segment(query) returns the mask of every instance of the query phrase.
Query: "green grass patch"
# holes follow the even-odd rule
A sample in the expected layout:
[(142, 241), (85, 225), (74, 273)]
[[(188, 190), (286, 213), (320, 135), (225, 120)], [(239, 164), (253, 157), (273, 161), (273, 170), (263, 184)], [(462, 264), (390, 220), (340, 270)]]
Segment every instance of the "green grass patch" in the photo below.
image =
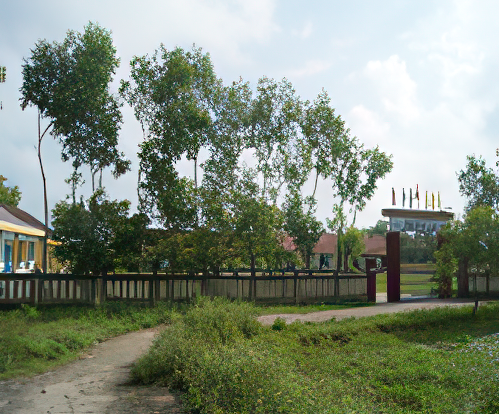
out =
[(186, 407), (197, 413), (429, 413), (451, 413), (462, 412), (493, 413), (499, 411), (499, 365), (498, 358), (499, 304), (482, 306), (475, 317), (470, 308), (444, 308), (316, 324), (283, 324), (279, 320), (271, 327), (264, 327), (255, 322), (254, 316), (260, 311), (251, 305), (219, 300), (202, 300), (184, 314), (175, 316), (171, 325), (165, 329), (148, 354), (137, 363), (133, 370), (134, 379), (143, 383), (160, 383), (182, 391)]
[(31, 376), (45, 371), (66, 362), (76, 358), (80, 352), (91, 345), (111, 337), (131, 331), (155, 326), (159, 324), (169, 322), (172, 317), (172, 309), (163, 304), (153, 308), (121, 303), (109, 303), (98, 308), (79, 306), (45, 306), (37, 308), (25, 305), (19, 309), (0, 312), (0, 379), (4, 379), (19, 376)]

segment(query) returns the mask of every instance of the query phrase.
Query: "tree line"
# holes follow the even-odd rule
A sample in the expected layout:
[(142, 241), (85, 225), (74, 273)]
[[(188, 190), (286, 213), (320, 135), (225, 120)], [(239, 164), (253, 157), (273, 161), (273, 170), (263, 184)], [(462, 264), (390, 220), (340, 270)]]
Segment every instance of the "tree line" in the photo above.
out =
[[(326, 91), (322, 90), (312, 102), (301, 99), (289, 81), (260, 77), (255, 88), (242, 79), (226, 84), (217, 76), (209, 54), (194, 46), (189, 51), (178, 47), (171, 50), (162, 45), (151, 55), (135, 56), (130, 63), (130, 78), (120, 81), (119, 96), (112, 95), (108, 87), (119, 64), (110, 31), (90, 22), (82, 33), (70, 31), (62, 43), (39, 40), (23, 64), (22, 107), (38, 107), (39, 120), (46, 119), (48, 125), (44, 131), (39, 127), (38, 142), (40, 166), (44, 177), (40, 148), (44, 135), (49, 133), (60, 142), (62, 161), (71, 161), (74, 171), (67, 181), (71, 187), (71, 197), (58, 203), (53, 210), (53, 238), (63, 243), (55, 250), (56, 256), (74, 271), (99, 273), (121, 266), (127, 269), (168, 267), (173, 270), (215, 271), (221, 267), (279, 267), (288, 262), (300, 260), (283, 248), (284, 237), (290, 236), (306, 266), (310, 266), (310, 254), (325, 228), (315, 217), (317, 204), (316, 191), (319, 178), (331, 182), (334, 198), (331, 207), (338, 214), (361, 211), (374, 193), (377, 182), (392, 169), (391, 157), (377, 147), (367, 148), (350, 132), (341, 116), (336, 114)], [(138, 153), (139, 160), (137, 188), (140, 212), (129, 218), (129, 201), (108, 200), (102, 187), (102, 169), (112, 167), (116, 178), (130, 169), (130, 162), (118, 149), (118, 136), (123, 120), (120, 108), (125, 103), (131, 106), (144, 132)], [(80, 169), (85, 166), (91, 170), (93, 196), (88, 200), (76, 200), (76, 190), (82, 183)], [(192, 163), (192, 178), (179, 174), (178, 165), (183, 158)], [(346, 228), (344, 221), (334, 222), (340, 236)], [(306, 195), (306, 182), (314, 183), (312, 192)]]

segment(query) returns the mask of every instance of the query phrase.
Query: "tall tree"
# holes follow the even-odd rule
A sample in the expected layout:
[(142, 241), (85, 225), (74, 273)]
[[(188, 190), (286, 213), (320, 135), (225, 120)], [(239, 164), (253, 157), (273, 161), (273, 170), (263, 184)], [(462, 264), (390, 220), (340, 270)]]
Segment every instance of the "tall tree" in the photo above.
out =
[[(62, 43), (39, 40), (31, 51), (31, 56), (23, 61), (23, 83), (21, 89), (21, 107), (34, 106), (38, 108), (38, 156), (41, 168), (44, 192), (45, 225), (48, 225), (48, 213), (46, 183), (41, 154), (41, 142), (48, 131), (62, 144), (62, 159), (66, 161), (71, 160), (75, 168), (84, 164), (90, 167), (93, 179), (97, 172), (108, 166), (114, 166), (114, 175), (118, 176), (129, 169), (129, 161), (117, 150), (118, 134), (122, 121), (122, 117), (117, 99), (109, 92), (109, 84), (119, 63), (110, 32), (93, 23), (88, 23), (83, 34), (70, 30)], [(48, 124), (42, 133), (41, 118), (47, 118)]]
[[(213, 130), (213, 108), (215, 96), (220, 83), (214, 72), (210, 57), (199, 48), (193, 47), (192, 51), (186, 51), (179, 47), (169, 52), (162, 44), (153, 56), (134, 57), (131, 62), (131, 80), (121, 82), (120, 93), (133, 108), (136, 116), (143, 128), (145, 140), (140, 147), (139, 157), (141, 161), (139, 168), (139, 200), (144, 208), (144, 200), (154, 201), (156, 197), (152, 195), (168, 192), (171, 183), (175, 184), (175, 174), (168, 174), (173, 181), (161, 184), (150, 178), (154, 171), (163, 168), (172, 170), (180, 159), (185, 156), (194, 162), (194, 190), (197, 191), (198, 182), (197, 177), (199, 151), (210, 141)], [(162, 213), (161, 205), (156, 204), (157, 218), (164, 222), (171, 219)]]
[(21, 199), (21, 193), (18, 186), (8, 187), (4, 184), (7, 179), (2, 175), (0, 175), (0, 204), (5, 204), (11, 206), (17, 207)]
[(257, 161), (257, 169), (261, 176), (263, 182), (262, 193), (265, 198), (270, 200), (275, 204), (277, 199), (285, 185), (289, 187), (300, 187), (307, 179), (306, 159), (303, 155), (303, 141), (300, 131), (300, 122), (302, 110), (302, 103), (290, 82), (285, 79), (279, 82), (263, 76), (258, 82), (256, 95), (252, 102), (250, 135), (247, 146), (254, 151)]

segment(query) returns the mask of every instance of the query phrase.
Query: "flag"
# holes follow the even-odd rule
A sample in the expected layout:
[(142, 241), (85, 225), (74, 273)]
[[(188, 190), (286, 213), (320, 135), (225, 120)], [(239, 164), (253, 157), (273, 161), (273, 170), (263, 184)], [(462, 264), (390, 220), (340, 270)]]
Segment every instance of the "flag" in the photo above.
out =
[(418, 201), (418, 210), (419, 208), (419, 199), (420, 201), (419, 196), (419, 190), (418, 185), (417, 183), (416, 194), (416, 198)]
[(426, 191), (426, 196), (425, 205), (425, 209), (427, 209), (428, 205), (428, 191)]
[(434, 211), (435, 207), (435, 199), (433, 191), (432, 193), (432, 208)]
[(441, 210), (441, 203), (440, 194), (438, 191), (438, 209)]
[(412, 210), (412, 199), (413, 201), (412, 192), (412, 188), (410, 188), (409, 204), (409, 206)]
[(405, 194), (405, 190), (403, 187), (403, 192), (402, 207), (406, 206), (405, 205), (405, 198), (406, 198)]
[(395, 207), (396, 204), (395, 191), (393, 187), (392, 188), (392, 205), (394, 205)]

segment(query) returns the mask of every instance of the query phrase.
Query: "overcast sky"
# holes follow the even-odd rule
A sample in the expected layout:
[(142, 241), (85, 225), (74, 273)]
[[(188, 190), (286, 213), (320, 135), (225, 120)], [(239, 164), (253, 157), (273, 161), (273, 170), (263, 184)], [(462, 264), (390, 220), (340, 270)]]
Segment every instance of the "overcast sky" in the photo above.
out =
[[(294, 0), (167, 0), (118, 1), (26, 0), (3, 2), (0, 17), (0, 66), (7, 66), (7, 82), (0, 85), (0, 173), (8, 178), (7, 185), (18, 185), (22, 193), (21, 208), (43, 221), (43, 197), (41, 177), (35, 147), (37, 140), (37, 114), (34, 108), (22, 111), (19, 105), (22, 63), (38, 39), (61, 42), (70, 28), (81, 32), (90, 20), (110, 30), (121, 62), (113, 87), (115, 92), (120, 79), (128, 78), (129, 62), (134, 55), (152, 54), (162, 43), (169, 49), (179, 46), (189, 50), (194, 43), (210, 54), (217, 74), (226, 84), (241, 77), (255, 86), (260, 76), (290, 80), (301, 98), (313, 100), (323, 87), (332, 98), (332, 105), (345, 120), (352, 133), (369, 148), (379, 144), (381, 150), (393, 155), (394, 169), (379, 185), (374, 197), (357, 217), (357, 227), (369, 227), (382, 218), (380, 210), (391, 206), (391, 188), (396, 190), (397, 206), (401, 206), (402, 188), (407, 192), (418, 184), (423, 200), (426, 191), (441, 194), (442, 204), (461, 216), (465, 201), (459, 194), (456, 172), (465, 167), (467, 154), (483, 155), (490, 167), (495, 165), (499, 123), (498, 111), (499, 27), (499, 1), (437, 1), (382, 0), (378, 1)], [(103, 182), (112, 199), (128, 198), (136, 209), (137, 152), (142, 132), (129, 107), (123, 107), (124, 123), (120, 135), (120, 148), (133, 163), (132, 171), (116, 181), (107, 173)], [(71, 174), (71, 165), (60, 160), (60, 145), (49, 136), (42, 143), (42, 152), (47, 179), (50, 209), (71, 190), (63, 181)], [(332, 191), (326, 182), (318, 190), (318, 219), (331, 218)], [(87, 174), (82, 193), (89, 196), (91, 183)], [(180, 168), (190, 173), (192, 167), (183, 163)]]

